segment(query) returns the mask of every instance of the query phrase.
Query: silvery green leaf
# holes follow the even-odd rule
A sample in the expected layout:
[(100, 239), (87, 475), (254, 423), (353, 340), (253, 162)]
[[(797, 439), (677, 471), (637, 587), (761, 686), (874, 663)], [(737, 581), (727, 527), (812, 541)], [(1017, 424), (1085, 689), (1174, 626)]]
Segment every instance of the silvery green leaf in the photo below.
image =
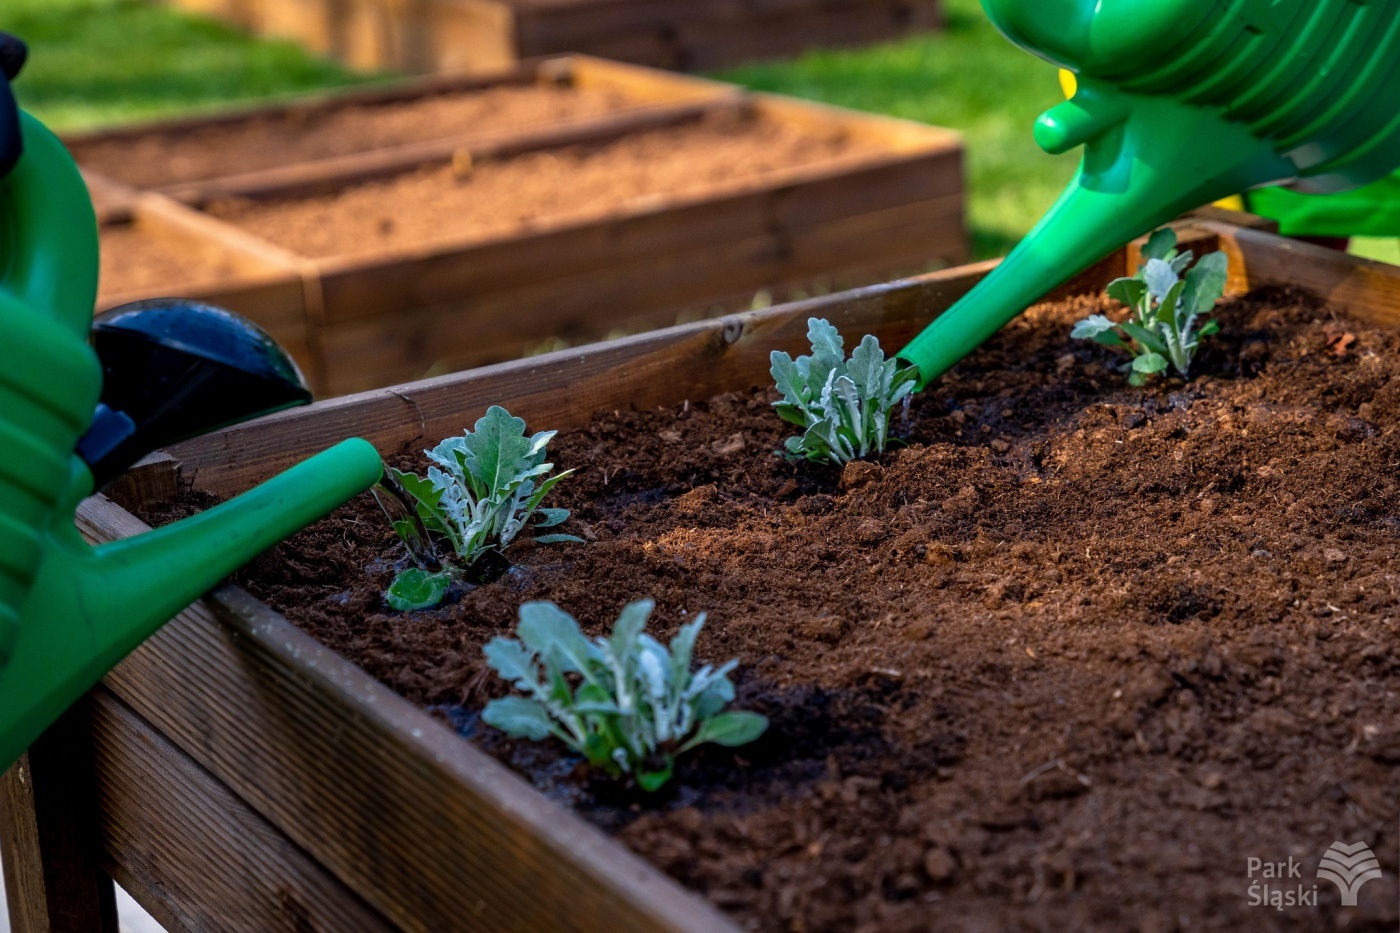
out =
[(549, 657), (554, 651), (562, 662), (560, 670), (586, 674), (590, 663), (599, 656), (597, 650), (582, 634), (576, 621), (552, 602), (527, 602), (519, 608), (518, 634), (524, 645), (541, 657)]
[(386, 598), (390, 606), (401, 613), (432, 608), (440, 604), (452, 580), (451, 575), (445, 572), (433, 574), (415, 567), (402, 571), (397, 575), (387, 591)]
[(1134, 358), (1132, 369), (1136, 374), (1151, 375), (1165, 371), (1169, 365), (1168, 360), (1163, 356), (1153, 351)]
[(799, 408), (810, 398), (809, 390), (796, 364), (789, 354), (779, 351), (773, 351), (770, 356), (771, 366), (770, 371), (778, 390), (787, 404)]
[(768, 727), (768, 720), (760, 714), (743, 711), (732, 711), (714, 716), (703, 723), (693, 738), (682, 747), (682, 752), (701, 744), (710, 743), (728, 747), (738, 747), (751, 743), (762, 735)]
[(1083, 339), (1096, 340), (1105, 333), (1114, 333), (1117, 326), (1113, 321), (1102, 315), (1093, 315), (1078, 322), (1071, 331), (1071, 339)]
[(1224, 252), (1215, 252), (1204, 257), (1186, 274), (1186, 286), (1183, 295), (1183, 302), (1187, 316), (1202, 316), (1208, 314), (1223, 295), (1228, 283), (1229, 272), (1228, 257)]
[(1185, 287), (1185, 282), (1180, 280), (1173, 285), (1163, 297), (1155, 317), (1158, 322), (1170, 328), (1174, 326), (1178, 320), (1178, 313), (1180, 309), (1182, 293)]
[(678, 683), (689, 672), (693, 657), (694, 646), (706, 620), (706, 614), (701, 613), (691, 622), (682, 626), (672, 640), (670, 646), (674, 675)]
[(810, 416), (806, 408), (775, 401), (774, 405), (779, 416), (785, 421), (800, 427), (807, 427)]
[(629, 603), (621, 612), (614, 626), (610, 641), (611, 654), (616, 658), (625, 658), (631, 655), (634, 650), (639, 636), (643, 631), (655, 605), (649, 598)]
[(536, 676), (535, 657), (516, 640), (497, 637), (489, 641), (483, 648), (487, 664), (503, 678), (519, 686), (523, 683), (533, 683)]
[(1134, 322), (1128, 321), (1120, 325), (1127, 333), (1145, 349), (1161, 354), (1166, 354), (1167, 350), (1165, 343), (1159, 335)]
[(867, 334), (855, 349), (847, 366), (847, 374), (862, 396), (867, 399), (877, 398), (884, 393), (885, 356), (876, 337)]
[(1220, 332), (1220, 326), (1218, 322), (1214, 320), (1209, 320), (1202, 327), (1197, 335), (1202, 338), (1211, 336)]
[(533, 539), (536, 543), (543, 544), (575, 543), (582, 544), (588, 543), (584, 539), (578, 536), (567, 534), (552, 533), (552, 534), (534, 536)]
[(1178, 241), (1175, 231), (1168, 227), (1160, 229), (1152, 233), (1142, 251), (1143, 257), (1148, 260), (1154, 259), (1161, 260), (1166, 260), (1170, 253), (1176, 248)]
[(465, 439), (467, 454), (466, 466), (469, 473), (488, 490), (496, 490), (516, 476), (534, 467), (531, 439), (524, 435), (526, 424), (524, 420), (513, 416), (500, 406), (491, 406), (483, 417), (479, 419)]
[(512, 736), (537, 741), (547, 738), (553, 732), (553, 724), (547, 711), (540, 703), (523, 697), (511, 696), (491, 701), (483, 710), (482, 721)]
[(561, 508), (542, 508), (534, 512), (538, 517), (532, 526), (539, 529), (554, 527), (561, 524), (569, 518), (570, 510)]
[(1180, 275), (1190, 266), (1194, 258), (1194, 254), (1190, 249), (1170, 259), (1169, 262), (1174, 272)]
[(1169, 264), (1159, 259), (1150, 259), (1143, 271), (1143, 279), (1146, 284), (1150, 295), (1156, 300), (1161, 300), (1173, 286), (1177, 284), (1179, 278)]
[(827, 321), (817, 318), (810, 318), (808, 336), (813, 349), (808, 364), (808, 385), (822, 385), (826, 383), (832, 372), (844, 369), (844, 342), (838, 331)]
[(661, 652), (650, 650), (644, 650), (639, 657), (639, 668), (648, 691), (654, 701), (664, 698), (668, 694), (669, 678), (669, 657)]
[(1110, 283), (1107, 289), (1107, 294), (1113, 299), (1130, 308), (1137, 308), (1147, 296), (1148, 290), (1146, 282), (1139, 278), (1120, 278)]

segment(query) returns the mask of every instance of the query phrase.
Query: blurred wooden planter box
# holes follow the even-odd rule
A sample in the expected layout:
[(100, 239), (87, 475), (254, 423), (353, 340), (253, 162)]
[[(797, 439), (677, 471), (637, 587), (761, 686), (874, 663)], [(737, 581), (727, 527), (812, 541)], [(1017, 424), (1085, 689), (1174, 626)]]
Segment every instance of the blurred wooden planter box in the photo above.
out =
[[(507, 164), (534, 154), (600, 149), (720, 120), (748, 121), (793, 135), (849, 140), (849, 151), (803, 165), (758, 173), (726, 168), (723, 181), (673, 194), (664, 191), (612, 201), (603, 196), (577, 209), (526, 220), (504, 232), (435, 232), (430, 242), (314, 257), (267, 242), (230, 220), (199, 213), (192, 251), (220, 238), (238, 255), (255, 252), (304, 277), (304, 331), (288, 342), (319, 393), (345, 394), (521, 356), (553, 338), (577, 344), (624, 330), (670, 325), (682, 314), (701, 316), (746, 306), (761, 289), (807, 288), (814, 283), (863, 284), (967, 257), (961, 140), (948, 130), (765, 95), (749, 95), (727, 85), (574, 57), (530, 66), (501, 80), (588, 86), (641, 104), (553, 125), (450, 138), (166, 185), (159, 192), (199, 209), (237, 201), (246, 206), (316, 198), (455, 164)], [(171, 138), (261, 118), (246, 116), (187, 121), (70, 140), (80, 159), (112, 141)], [(261, 304), (238, 279), (226, 291), (204, 287), (190, 296), (228, 305), (283, 335), (291, 324), (285, 303)], [(345, 105), (324, 100), (290, 112), (313, 127), (312, 117)]]
[(504, 141), (518, 148), (574, 140), (633, 126), (650, 126), (697, 112), (697, 108), (742, 93), (733, 85), (578, 55), (525, 62), (484, 75), (445, 75), (326, 93), (287, 102), (128, 125), (65, 136), (63, 142), (85, 171), (98, 179), (97, 195), (124, 187), (160, 191), (179, 198), (219, 189), (219, 181), (235, 186), (246, 176), (263, 182), (311, 183), (319, 179), (347, 180), (359, 172), (371, 173), (415, 164), (469, 145), (486, 146)]
[(252, 318), (298, 359), (311, 383), (320, 383), (319, 361), (309, 342), (308, 290), (301, 262), (295, 257), (156, 194), (138, 193), (126, 198), (105, 193), (97, 198), (102, 259), (96, 311), (102, 311), (147, 298), (178, 297), (208, 302)]
[(409, 71), (490, 71), (533, 56), (580, 52), (677, 70), (698, 70), (796, 54), (813, 49), (867, 44), (942, 25), (941, 0), (170, 0), (181, 9), (219, 18), (259, 34), (292, 39), (317, 52), (358, 68)]
[[(116, 669), (77, 711), (36, 745), (0, 786), (11, 896), (23, 922), (60, 903), (74, 916), (99, 915), (108, 873), (171, 930), (277, 931), (282, 930), (734, 930), (724, 917), (415, 707), (236, 587), (225, 586), (186, 611)], [(765, 382), (771, 349), (799, 350), (811, 314), (830, 318), (849, 339), (873, 332), (885, 346), (899, 347), (974, 285), (994, 264), (986, 263), (820, 299), (675, 328), (291, 411), (181, 445), (137, 468), (114, 494), (129, 508), (168, 495), (178, 481), (221, 495), (235, 494), (345, 437), (363, 435), (387, 453), (457, 432), (491, 404), (502, 404), (534, 423), (574, 428), (602, 409), (671, 405)], [(1274, 283), (1301, 286), (1364, 319), (1400, 327), (1400, 270), (1228, 224), (1199, 220), (1184, 240), (1230, 254), (1232, 293)], [(141, 532), (145, 526), (115, 502), (97, 496), (81, 506), (78, 523), (92, 540), (109, 540)], [(1135, 261), (1125, 249), (1097, 264), (1060, 293), (1098, 292)]]

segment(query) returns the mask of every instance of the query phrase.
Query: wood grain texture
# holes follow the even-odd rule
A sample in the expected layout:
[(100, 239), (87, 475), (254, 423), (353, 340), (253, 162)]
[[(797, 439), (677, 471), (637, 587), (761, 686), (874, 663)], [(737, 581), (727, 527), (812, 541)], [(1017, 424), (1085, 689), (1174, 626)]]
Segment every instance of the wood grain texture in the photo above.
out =
[[(984, 263), (794, 304), (692, 324), (407, 385), (325, 401), (307, 409), (279, 414), (191, 441), (169, 450), (197, 487), (224, 494), (248, 488), (287, 465), (350, 436), (363, 436), (389, 454), (456, 433), (495, 403), (532, 422), (562, 429), (581, 424), (596, 412), (623, 404), (643, 408), (707, 397), (724, 388), (743, 388), (766, 380), (771, 350), (803, 351), (808, 317), (827, 316), (849, 339), (874, 332), (886, 347), (903, 346), (916, 332), (968, 291), (995, 263)], [(1124, 268), (1121, 253), (1114, 268)]]
[(3, 851), (4, 880), (12, 933), (118, 933), (115, 894), (111, 879), (100, 870), (100, 842), (96, 833), (97, 818), (90, 747), (86, 742), (87, 708), (82, 703), (59, 719), (0, 779), (0, 847)]
[(337, 933), (376, 933), (393, 929), (384, 918), (271, 825), (104, 687), (98, 687), (91, 696), (87, 740), (92, 750), (99, 817), (97, 825), (107, 871), (170, 933), (186, 930), (207, 933), (301, 933), (307, 929)]
[(1362, 258), (1311, 244), (1275, 236), (1265, 231), (1201, 219), (1200, 226), (1219, 235), (1221, 247), (1231, 258), (1231, 288), (1242, 290), (1268, 285), (1289, 285), (1317, 294), (1333, 306), (1368, 322), (1387, 327), (1400, 326), (1400, 267)]
[[(730, 930), (722, 916), (533, 790), (514, 774), (242, 592), (227, 586), (184, 612), (103, 681), (122, 701), (384, 917), (407, 930)], [(145, 526), (114, 504), (97, 496), (83, 505), (78, 526), (91, 539), (105, 539), (139, 533)], [(185, 904), (211, 905), (207, 890), (219, 883), (187, 865)], [(150, 838), (152, 872), (172, 853), (162, 841)], [(275, 879), (296, 867), (273, 862), (256, 864)], [(220, 868), (215, 858), (207, 871), (231, 874), (252, 870), (247, 863)], [(120, 779), (129, 787), (135, 776), (103, 775), (102, 787)]]

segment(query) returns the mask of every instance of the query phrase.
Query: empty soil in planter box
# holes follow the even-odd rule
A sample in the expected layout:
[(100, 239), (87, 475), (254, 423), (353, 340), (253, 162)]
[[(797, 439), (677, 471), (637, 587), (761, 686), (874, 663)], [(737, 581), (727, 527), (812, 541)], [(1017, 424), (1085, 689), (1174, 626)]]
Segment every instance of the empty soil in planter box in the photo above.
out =
[(415, 100), (357, 104), (316, 111), (272, 112), (221, 125), (148, 134), (132, 138), (76, 142), (70, 147), (79, 163), (107, 177), (138, 188), (159, 187), (440, 139), (475, 136), (540, 126), (618, 111), (647, 103), (613, 90), (539, 84), (518, 86), (512, 85), (434, 95)]
[[(366, 496), (264, 556), (240, 578), (256, 594), (413, 701), (437, 709), (463, 733), (751, 928), (760, 930), (1095, 929), (1387, 928), (1396, 925), (1396, 818), (1400, 811), (1400, 666), (1394, 648), (1400, 624), (1400, 337), (1348, 321), (1301, 293), (1266, 291), (1221, 305), (1222, 332), (1200, 355), (1196, 381), (1130, 389), (1108, 350), (1067, 339), (1072, 321), (1115, 306), (1094, 297), (1036, 308), (915, 402), (902, 448), (846, 474), (773, 456), (785, 436), (766, 386), (659, 411), (607, 413), (552, 443), (551, 460), (580, 472), (559, 485), (553, 503), (574, 510), (566, 526), (589, 544), (513, 547), (514, 568), (498, 581), (452, 595), (444, 609), (405, 615), (388, 610), (381, 595), (404, 552)], [(703, 610), (711, 616), (696, 650), (705, 662), (739, 658), (738, 706), (767, 713), (773, 725), (757, 744), (735, 751), (710, 749), (683, 760), (672, 787), (651, 799), (593, 780), (560, 747), (510, 742), (476, 720), (483, 703), (504, 690), (481, 661), (484, 642), (511, 629), (521, 601), (553, 599), (601, 634), (626, 601), (654, 596), (661, 635)], [(1336, 840), (1371, 844), (1387, 877), (1363, 888), (1359, 907), (1342, 909), (1336, 888), (1314, 877), (1320, 855)], [(1281, 912), (1249, 905), (1247, 858), (1284, 861), (1293, 856), (1304, 875), (1273, 888), (1316, 890), (1320, 905)], [(423, 457), (407, 450), (397, 459), (422, 471)]]
[(114, 296), (138, 294), (153, 297), (176, 296), (182, 288), (224, 280), (236, 275), (240, 271), (231, 260), (207, 249), (196, 249), (174, 237), (157, 235), (136, 225), (122, 224), (103, 227), (101, 231), (98, 305)]
[(789, 173), (794, 169), (872, 150), (873, 144), (853, 138), (837, 127), (829, 131), (792, 125), (759, 116), (720, 111), (694, 123), (639, 133), (602, 145), (581, 145), (480, 162), (466, 170), (440, 165), (348, 188), (332, 195), (270, 201), (224, 201), (209, 206), (210, 213), (301, 255), (319, 258), (376, 253), (462, 239), (489, 239), (525, 233), (535, 227), (575, 219), (601, 217), (646, 197), (679, 196)]

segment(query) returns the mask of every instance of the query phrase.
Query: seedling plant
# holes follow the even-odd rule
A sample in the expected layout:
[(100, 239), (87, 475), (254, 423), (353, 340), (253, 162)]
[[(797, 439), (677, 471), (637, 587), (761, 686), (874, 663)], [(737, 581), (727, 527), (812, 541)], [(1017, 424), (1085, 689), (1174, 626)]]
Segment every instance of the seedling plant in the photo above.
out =
[[(547, 445), (557, 432), (545, 431), (527, 437), (525, 421), (494, 405), (465, 435), (446, 439), (426, 454), (433, 463), (425, 477), (391, 468), (387, 470), (406, 500), (407, 509), (395, 509), (379, 496), (395, 530), (418, 565), (398, 573), (385, 597), (393, 608), (403, 611), (431, 608), (441, 602), (449, 586), (487, 555), (504, 551), (525, 528), (545, 529), (560, 525), (569, 517), (568, 509), (540, 507), (550, 490), (573, 471), (551, 475), (554, 464), (545, 461)], [(555, 533), (533, 536), (537, 543), (582, 542), (577, 536)], [(436, 556), (443, 551), (451, 551), (445, 560)]]
[(515, 737), (536, 741), (555, 737), (610, 776), (632, 780), (645, 791), (656, 791), (673, 777), (675, 757), (707, 742), (734, 748), (756, 740), (767, 728), (767, 718), (754, 712), (724, 710), (736, 695), (729, 677), (738, 661), (692, 670), (693, 649), (705, 622), (704, 613), (680, 629), (667, 648), (644, 631), (655, 603), (645, 599), (624, 607), (609, 638), (586, 639), (574, 618), (549, 601), (521, 605), (516, 639), (495, 638), (484, 647), (487, 664), (522, 693), (492, 701), (483, 711), (483, 721)]
[(1080, 321), (1071, 331), (1072, 338), (1091, 340), (1105, 346), (1127, 350), (1131, 358), (1124, 366), (1132, 385), (1140, 386), (1172, 367), (1182, 378), (1189, 379), (1191, 366), (1201, 340), (1219, 332), (1218, 322), (1207, 318), (1224, 293), (1228, 276), (1228, 260), (1224, 252), (1211, 253), (1192, 266), (1193, 252), (1178, 252), (1176, 235), (1170, 228), (1154, 232), (1144, 250), (1145, 262), (1134, 277), (1117, 279), (1108, 286), (1107, 294), (1131, 309), (1128, 319), (1120, 323), (1098, 314)]
[(888, 442), (892, 409), (913, 394), (918, 380), (917, 368), (901, 366), (896, 359), (887, 359), (876, 338), (867, 334), (847, 361), (842, 336), (829, 322), (814, 317), (808, 321), (812, 354), (795, 359), (780, 350), (771, 353), (771, 374), (782, 397), (774, 403), (779, 415), (805, 432), (784, 442), (789, 457), (840, 465), (886, 451)]

